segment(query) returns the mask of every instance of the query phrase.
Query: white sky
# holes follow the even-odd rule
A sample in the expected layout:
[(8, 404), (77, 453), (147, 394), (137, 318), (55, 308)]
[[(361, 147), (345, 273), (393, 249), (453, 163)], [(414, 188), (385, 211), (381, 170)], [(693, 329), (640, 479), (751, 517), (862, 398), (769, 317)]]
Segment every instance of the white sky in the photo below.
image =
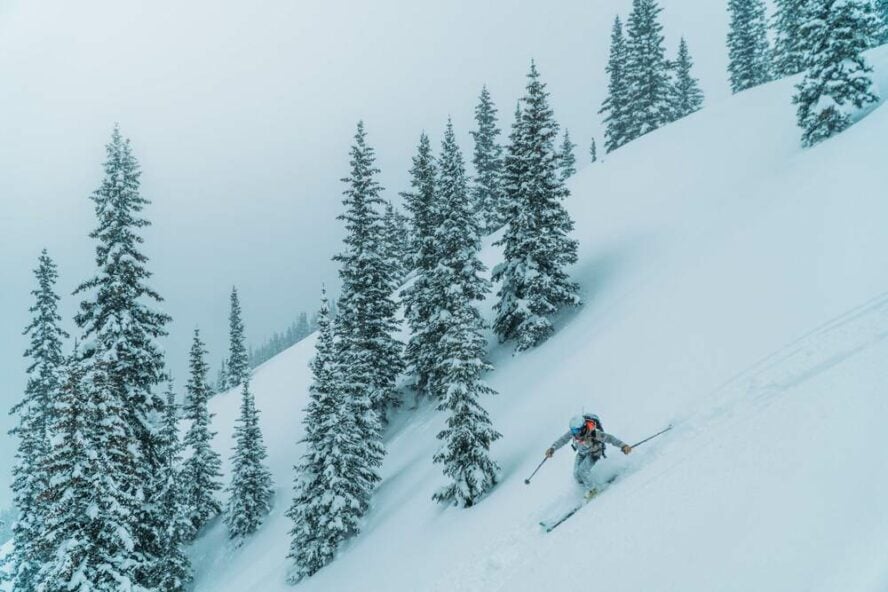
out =
[[(67, 329), (77, 302), (68, 294), (92, 272), (94, 246), (87, 236), (94, 223), (90, 194), (100, 182), (105, 143), (116, 120), (132, 142), (143, 169), (143, 194), (154, 202), (145, 213), (154, 225), (145, 235), (155, 286), (167, 300), (165, 308), (175, 319), (166, 344), (171, 366), (181, 386), (191, 329), (200, 326), (210, 347), (214, 374), (227, 334), (228, 291), (238, 284), (252, 345), (315, 306), (321, 281), (336, 286), (336, 271), (329, 258), (339, 247), (340, 178), (347, 172), (347, 152), (357, 119), (364, 118), (390, 199), (405, 188), (410, 158), (421, 130), (428, 130), (437, 149), (446, 118), (450, 114), (469, 159), (473, 107), (485, 82), (498, 105), (505, 137), (532, 56), (549, 86), (556, 115), (578, 144), (578, 162), (584, 165), (591, 133), (601, 142), (597, 111), (606, 89), (603, 69), (614, 14), (626, 15), (630, 0), (505, 1), (440, 1), (312, 2), (275, 0), (223, 1), (0, 0), (0, 430), (10, 427), (5, 411), (18, 397), (24, 383), (21, 329), (27, 324), (33, 266), (43, 245), (59, 263)], [(668, 50), (674, 51), (681, 33), (686, 34), (708, 102), (727, 94), (724, 1), (663, 0)], [(0, 483), (6, 480), (13, 441), (0, 435)], [(8, 493), (0, 488), (0, 507), (8, 506)], [(719, 52), (698, 52), (697, 47), (719, 47)]]

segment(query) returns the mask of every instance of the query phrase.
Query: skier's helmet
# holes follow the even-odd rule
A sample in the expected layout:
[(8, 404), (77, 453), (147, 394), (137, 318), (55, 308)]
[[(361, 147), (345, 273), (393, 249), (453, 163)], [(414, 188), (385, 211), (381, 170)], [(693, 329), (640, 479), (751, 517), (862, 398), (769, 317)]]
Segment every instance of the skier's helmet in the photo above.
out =
[(578, 415), (573, 417), (570, 421), (569, 425), (571, 433), (575, 436), (579, 436), (583, 434), (586, 426), (586, 420), (583, 415)]

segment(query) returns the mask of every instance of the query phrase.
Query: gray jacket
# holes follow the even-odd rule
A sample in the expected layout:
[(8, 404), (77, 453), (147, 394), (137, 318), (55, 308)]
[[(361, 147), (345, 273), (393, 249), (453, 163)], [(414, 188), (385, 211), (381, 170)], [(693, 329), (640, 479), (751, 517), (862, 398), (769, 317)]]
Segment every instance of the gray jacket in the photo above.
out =
[(578, 455), (591, 455), (595, 458), (601, 457), (604, 452), (606, 443), (622, 449), (625, 444), (624, 442), (612, 435), (597, 429), (590, 434), (586, 434), (580, 437), (574, 437), (570, 431), (559, 438), (552, 444), (552, 449), (557, 450), (562, 447), (570, 441), (573, 440)]

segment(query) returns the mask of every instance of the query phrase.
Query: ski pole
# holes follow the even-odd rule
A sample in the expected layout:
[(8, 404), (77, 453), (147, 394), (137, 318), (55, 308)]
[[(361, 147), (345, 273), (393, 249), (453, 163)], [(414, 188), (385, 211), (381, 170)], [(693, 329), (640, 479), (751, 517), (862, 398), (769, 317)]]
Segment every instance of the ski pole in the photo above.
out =
[(524, 483), (529, 485), (531, 480), (534, 476), (548, 459), (550, 457), (544, 457), (544, 458), (529, 477), (525, 479)]
[(672, 425), (669, 425), (668, 427), (655, 434), (644, 439), (637, 443), (632, 445), (632, 448), (635, 448), (644, 443), (655, 438), (672, 429)]

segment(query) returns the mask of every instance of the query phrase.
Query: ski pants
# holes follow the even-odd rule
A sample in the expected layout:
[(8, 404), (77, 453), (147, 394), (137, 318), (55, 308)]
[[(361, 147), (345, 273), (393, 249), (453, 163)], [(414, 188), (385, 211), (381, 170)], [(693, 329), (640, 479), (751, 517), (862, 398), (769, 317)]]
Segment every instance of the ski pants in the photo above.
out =
[(596, 486), (592, 476), (592, 469), (599, 459), (599, 457), (595, 457), (591, 454), (577, 454), (575, 459), (574, 470), (574, 476), (577, 482), (587, 489), (591, 489)]

